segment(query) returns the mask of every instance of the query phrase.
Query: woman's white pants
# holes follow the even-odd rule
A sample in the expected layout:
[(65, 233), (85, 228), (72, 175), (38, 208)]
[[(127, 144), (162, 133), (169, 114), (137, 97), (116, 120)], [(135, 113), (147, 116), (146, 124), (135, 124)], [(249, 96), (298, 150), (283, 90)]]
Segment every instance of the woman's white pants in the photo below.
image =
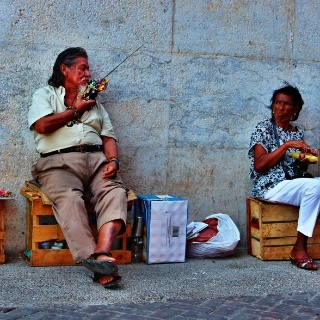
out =
[(297, 231), (309, 237), (312, 237), (313, 232), (320, 209), (320, 178), (300, 178), (292, 180), (285, 180), (281, 182), (275, 187), (267, 192), (264, 198), (267, 200), (280, 202), (297, 206), (300, 206)]

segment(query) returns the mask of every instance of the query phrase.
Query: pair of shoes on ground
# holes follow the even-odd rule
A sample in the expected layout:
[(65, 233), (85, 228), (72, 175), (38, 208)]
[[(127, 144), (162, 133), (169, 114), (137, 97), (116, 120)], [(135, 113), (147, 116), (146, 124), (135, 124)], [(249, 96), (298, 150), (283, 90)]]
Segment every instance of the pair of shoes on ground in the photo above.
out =
[(299, 268), (307, 270), (311, 270), (315, 271), (318, 270), (318, 265), (313, 261), (314, 260), (310, 258), (304, 259), (295, 259), (290, 256), (290, 259), (291, 263), (295, 265)]
[(94, 253), (87, 259), (82, 260), (83, 265), (88, 269), (94, 272), (93, 281), (96, 282), (102, 277), (106, 275), (114, 277), (113, 278), (113, 280), (105, 284), (101, 284), (103, 287), (108, 288), (113, 287), (119, 284), (121, 280), (121, 276), (118, 275), (118, 267), (114, 262), (107, 260), (97, 260), (97, 257), (104, 255), (111, 257), (112, 257), (111, 253), (109, 252), (97, 252), (99, 253)]

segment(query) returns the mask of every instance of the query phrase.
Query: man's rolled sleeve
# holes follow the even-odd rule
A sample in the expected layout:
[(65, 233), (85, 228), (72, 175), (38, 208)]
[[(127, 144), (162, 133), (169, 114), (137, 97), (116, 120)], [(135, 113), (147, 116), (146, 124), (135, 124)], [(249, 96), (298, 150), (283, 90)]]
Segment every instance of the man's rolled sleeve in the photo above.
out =
[(33, 130), (33, 126), (35, 122), (43, 117), (51, 114), (55, 112), (54, 111), (51, 105), (48, 100), (47, 94), (43, 88), (38, 90), (33, 94), (31, 106), (28, 113), (28, 122), (30, 130)]
[(104, 108), (104, 107), (100, 105), (101, 112), (102, 118), (102, 126), (100, 135), (103, 136), (105, 136), (113, 138), (116, 140), (117, 140), (114, 129), (111, 122), (108, 114)]

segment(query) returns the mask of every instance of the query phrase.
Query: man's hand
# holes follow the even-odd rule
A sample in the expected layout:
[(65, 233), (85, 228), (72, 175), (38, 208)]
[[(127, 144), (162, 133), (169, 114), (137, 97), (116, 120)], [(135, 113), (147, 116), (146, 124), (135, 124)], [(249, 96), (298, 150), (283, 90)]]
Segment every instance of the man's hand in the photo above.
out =
[(114, 162), (109, 162), (104, 168), (104, 169), (103, 173), (102, 178), (110, 178), (114, 177), (117, 173), (118, 169), (117, 171), (117, 164)]
[(89, 111), (93, 107), (96, 105), (96, 100), (87, 100), (89, 101), (83, 100), (82, 96), (78, 96), (75, 100), (73, 106), (77, 109), (78, 113), (82, 115), (85, 111)]

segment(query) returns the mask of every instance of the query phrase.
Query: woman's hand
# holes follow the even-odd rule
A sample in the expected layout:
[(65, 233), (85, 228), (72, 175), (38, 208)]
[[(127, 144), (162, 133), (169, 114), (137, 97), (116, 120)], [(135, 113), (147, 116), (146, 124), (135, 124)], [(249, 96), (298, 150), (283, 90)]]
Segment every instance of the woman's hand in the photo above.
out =
[[(291, 141), (286, 142), (289, 143), (293, 142), (293, 147), (290, 148), (295, 148), (300, 150), (299, 157), (298, 159), (302, 162), (306, 164), (314, 164), (318, 162), (318, 161), (313, 157), (319, 157), (318, 156), (318, 150), (316, 149), (312, 149), (302, 140), (296, 140), (298, 141), (293, 140)], [(311, 156), (315, 156), (310, 158), (309, 159), (310, 154)], [(295, 142), (297, 142), (297, 144), (294, 143)]]
[(299, 154), (299, 160), (304, 163), (309, 164), (314, 164), (318, 163), (318, 157), (310, 154), (311, 153), (303, 153)]
[(302, 140), (289, 140), (283, 145), (285, 145), (287, 149), (292, 148), (298, 149), (302, 151), (303, 153), (303, 150), (311, 150), (309, 145), (304, 142), (306, 141)]
[(298, 154), (298, 159), (302, 162), (308, 164), (314, 164), (318, 163), (318, 150), (316, 149), (304, 149), (300, 151), (302, 152)]
[(262, 173), (274, 167), (281, 160), (285, 153), (289, 148), (293, 148), (302, 150), (311, 148), (302, 140), (289, 140), (278, 148), (272, 152), (268, 153), (263, 146), (259, 144), (255, 145), (254, 150), (254, 168), (258, 173)]
[(302, 150), (302, 153), (309, 154), (313, 155), (314, 156), (318, 157), (319, 154), (318, 149), (311, 149), (310, 148)]

